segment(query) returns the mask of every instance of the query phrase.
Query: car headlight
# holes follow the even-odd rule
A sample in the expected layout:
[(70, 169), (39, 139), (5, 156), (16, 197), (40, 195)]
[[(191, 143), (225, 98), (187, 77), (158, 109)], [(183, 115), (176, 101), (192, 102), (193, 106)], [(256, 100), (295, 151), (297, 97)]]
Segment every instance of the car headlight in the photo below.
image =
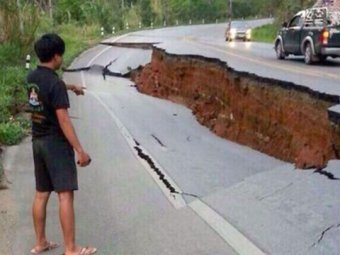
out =
[(237, 30), (234, 28), (233, 27), (230, 31), (230, 34), (231, 38), (235, 39), (236, 38)]
[(248, 29), (246, 32), (246, 36), (249, 40), (251, 37), (251, 33), (252, 33), (251, 29)]

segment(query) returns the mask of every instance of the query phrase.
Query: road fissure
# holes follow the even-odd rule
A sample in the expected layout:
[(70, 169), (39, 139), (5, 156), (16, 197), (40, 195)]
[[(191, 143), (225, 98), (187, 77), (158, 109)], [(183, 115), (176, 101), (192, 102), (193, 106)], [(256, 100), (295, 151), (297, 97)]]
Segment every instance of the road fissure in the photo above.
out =
[(128, 48), (132, 48), (139, 49), (148, 50), (152, 49), (154, 45), (160, 43), (158, 42), (143, 43), (125, 42), (103, 42), (99, 44), (115, 47)]
[(155, 172), (159, 177), (159, 178), (170, 192), (171, 193), (178, 193), (175, 189), (169, 182), (165, 177), (165, 176), (155, 165), (155, 164), (149, 156), (143, 152), (143, 151), (139, 146), (135, 146), (137, 147), (134, 147), (137, 152), (139, 157), (147, 162), (149, 165)]
[(314, 171), (314, 173), (318, 173), (318, 174), (326, 176), (328, 179), (333, 180), (340, 180), (340, 178), (335, 177), (334, 174), (321, 169), (318, 169)]

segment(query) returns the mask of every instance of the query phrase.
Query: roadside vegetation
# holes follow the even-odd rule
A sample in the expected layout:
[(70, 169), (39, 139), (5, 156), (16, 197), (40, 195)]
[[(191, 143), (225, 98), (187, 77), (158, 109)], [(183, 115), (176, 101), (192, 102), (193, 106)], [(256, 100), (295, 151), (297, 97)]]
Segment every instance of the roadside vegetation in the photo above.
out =
[(273, 42), (277, 34), (277, 32), (281, 25), (284, 21), (288, 21), (294, 14), (303, 9), (312, 7), (316, 2), (316, 0), (301, 0), (297, 1), (289, 0), (284, 1), (276, 0), (269, 0), (265, 1), (261, 1), (262, 5), (261, 9), (266, 11), (273, 15), (274, 19), (274, 23), (266, 25), (253, 29), (252, 34), (252, 40), (257, 41), (271, 43)]
[(92, 24), (86, 24), (82, 25), (72, 20), (66, 23), (60, 23), (54, 24), (47, 14), (41, 13), (43, 10), (34, 5), (27, 3), (18, 7), (17, 1), (2, 1), (0, 4), (0, 94), (0, 145), (14, 145), (18, 143), (29, 133), (30, 123), (28, 118), (24, 111), (26, 102), (25, 78), (27, 74), (27, 70), (25, 70), (25, 59), (27, 54), (32, 55), (31, 66), (34, 67), (37, 62), (33, 52), (33, 43), (36, 37), (47, 32), (56, 32), (62, 35), (66, 42), (67, 46), (67, 51), (65, 55), (65, 65), (69, 64), (73, 58), (86, 48), (98, 42), (100, 35), (98, 31), (98, 25)]
[(275, 24), (269, 24), (259, 27), (256, 28), (252, 30), (252, 39), (255, 41), (265, 42), (269, 43), (273, 43), (277, 34), (278, 28), (279, 27)]

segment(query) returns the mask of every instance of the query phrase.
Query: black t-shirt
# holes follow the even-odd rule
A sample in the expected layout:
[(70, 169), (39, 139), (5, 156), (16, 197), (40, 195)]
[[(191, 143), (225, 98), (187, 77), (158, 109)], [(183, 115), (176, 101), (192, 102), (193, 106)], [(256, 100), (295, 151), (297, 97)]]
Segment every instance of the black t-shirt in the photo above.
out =
[(38, 66), (37, 68), (29, 73), (27, 77), (28, 87), (28, 104), (29, 110), (32, 114), (32, 133), (33, 139), (36, 138), (48, 136), (58, 136), (65, 137), (60, 127), (56, 114), (56, 110), (62, 108), (66, 109), (70, 107), (69, 100), (65, 83), (59, 78), (56, 72), (46, 67)]

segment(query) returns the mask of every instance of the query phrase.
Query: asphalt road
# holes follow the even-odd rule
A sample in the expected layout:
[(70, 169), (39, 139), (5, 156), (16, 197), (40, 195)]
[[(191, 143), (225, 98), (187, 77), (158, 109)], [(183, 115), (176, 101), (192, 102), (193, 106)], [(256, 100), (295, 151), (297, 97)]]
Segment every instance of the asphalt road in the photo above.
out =
[[(336, 226), (340, 223), (340, 189), (338, 184), (311, 172), (296, 172), (291, 165), (248, 148), (219, 138), (197, 123), (191, 111), (182, 106), (138, 93), (130, 80), (108, 77), (104, 80), (99, 68), (86, 72), (65, 74), (66, 81), (87, 86), (87, 94), (81, 98), (71, 95), (71, 113), (78, 135), (93, 159), (91, 166), (79, 170), (80, 189), (76, 197), (78, 241), (82, 244), (92, 244), (99, 248), (100, 254), (190, 255), (277, 254), (338, 254), (340, 232)], [(198, 54), (222, 59), (236, 69), (276, 78), (288, 80), (331, 93), (338, 93), (339, 78), (337, 71), (340, 61), (330, 61), (326, 66), (306, 67), (300, 59), (277, 61), (272, 45), (252, 42), (225, 43), (223, 39), (225, 24), (185, 27), (177, 27), (137, 32), (108, 40), (123, 42), (159, 42), (157, 46), (177, 54)], [(7, 150), (6, 165), (12, 185), (12, 197), (17, 202), (18, 222), (14, 230), (13, 255), (26, 254), (34, 239), (30, 221), (30, 202), (33, 192), (33, 170), (29, 140), (22, 145)], [(129, 69), (150, 61), (152, 51), (99, 45), (85, 52), (75, 60), (71, 67), (76, 68), (94, 65), (107, 66), (111, 61), (116, 60), (108, 67), (111, 71), (124, 73)], [(50, 238), (60, 242), (60, 236), (55, 198), (53, 198), (49, 213), (48, 231)], [(168, 185), (161, 181), (154, 168), (139, 155), (146, 155), (166, 178)], [(339, 162), (333, 161), (328, 170), (338, 174)], [(321, 242), (319, 237), (329, 226), (328, 233)], [(181, 194), (169, 194), (169, 185)], [(61, 249), (46, 254), (62, 254)], [(267, 22), (262, 20), (250, 23), (254, 25)]]

